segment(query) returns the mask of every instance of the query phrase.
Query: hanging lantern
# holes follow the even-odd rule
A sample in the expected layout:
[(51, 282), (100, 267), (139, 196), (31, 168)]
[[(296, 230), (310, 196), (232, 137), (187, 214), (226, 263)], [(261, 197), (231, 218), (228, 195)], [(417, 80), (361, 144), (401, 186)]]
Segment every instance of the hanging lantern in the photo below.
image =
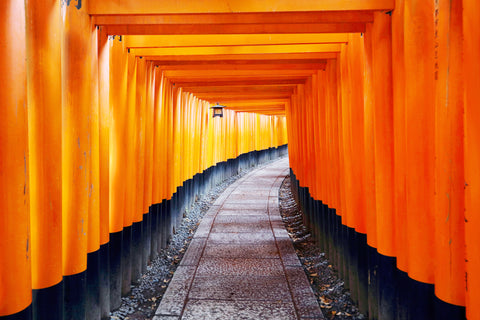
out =
[(216, 105), (211, 107), (212, 110), (213, 108), (213, 118), (217, 117), (223, 117), (223, 108), (225, 108), (225, 106), (220, 105), (217, 103)]

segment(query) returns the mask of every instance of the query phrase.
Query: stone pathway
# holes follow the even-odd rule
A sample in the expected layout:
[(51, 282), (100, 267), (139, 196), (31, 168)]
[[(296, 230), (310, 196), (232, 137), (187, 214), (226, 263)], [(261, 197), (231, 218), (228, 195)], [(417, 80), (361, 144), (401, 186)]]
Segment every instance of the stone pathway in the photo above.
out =
[(172, 279), (153, 320), (195, 319), (324, 319), (280, 216), (278, 205), (278, 190), (284, 178), (288, 173), (288, 159), (281, 159), (261, 168), (252, 171), (227, 188), (210, 209), (202, 220), (186, 253)]

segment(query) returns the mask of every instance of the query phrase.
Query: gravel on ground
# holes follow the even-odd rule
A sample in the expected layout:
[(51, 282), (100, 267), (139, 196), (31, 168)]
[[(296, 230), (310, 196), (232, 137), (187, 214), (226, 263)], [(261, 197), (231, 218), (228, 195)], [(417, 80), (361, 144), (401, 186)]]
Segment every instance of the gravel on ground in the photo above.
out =
[(339, 278), (337, 272), (327, 259), (324, 252), (321, 251), (308, 230), (303, 223), (301, 208), (297, 204), (292, 194), (290, 176), (287, 176), (284, 181), (279, 191), (279, 198), (280, 212), (288, 232), (293, 242), (297, 254), (304, 268), (306, 274), (323, 313), (326, 319), (345, 320), (364, 320), (368, 318), (360, 313), (357, 307), (351, 299), (349, 291), (345, 289), (343, 280)]

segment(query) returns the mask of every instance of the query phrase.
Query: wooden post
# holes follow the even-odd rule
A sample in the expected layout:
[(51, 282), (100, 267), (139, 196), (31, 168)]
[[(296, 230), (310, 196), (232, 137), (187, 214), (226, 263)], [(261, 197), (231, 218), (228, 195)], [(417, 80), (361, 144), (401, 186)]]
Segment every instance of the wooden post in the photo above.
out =
[(16, 320), (31, 319), (31, 306), (32, 299), (30, 218), (29, 213), (29, 164), (28, 140), (26, 83), (25, 20), (25, 6), (23, 1), (9, 1), (0, 1), (0, 21), (2, 57), (0, 64), (0, 97), (2, 101), (0, 112), (0, 207), (2, 214), (2, 221), (0, 225), (0, 232), (2, 239), (0, 246), (0, 260), (4, 262), (0, 266), (0, 316), (12, 315)]
[(87, 262), (89, 193), (91, 189), (90, 176), (92, 151), (91, 146), (91, 121), (90, 117), (92, 98), (92, 64), (97, 62), (92, 56), (92, 33), (94, 29), (90, 17), (86, 11), (86, 2), (62, 2), (62, 14), (63, 30), (61, 67), (62, 65), (62, 186), (63, 264), (64, 286), (64, 317), (71, 319), (84, 319), (86, 315), (86, 274)]
[(60, 165), (62, 157), (61, 151), (62, 141), (61, 69), (57, 67), (61, 60), (60, 53), (61, 32), (60, 17), (60, 3), (54, 0), (40, 4), (34, 1), (26, 1), (27, 69), (29, 151), (30, 187), (30, 210), (32, 249), (32, 273), (33, 315), (34, 319), (63, 319), (62, 247), (62, 170)]

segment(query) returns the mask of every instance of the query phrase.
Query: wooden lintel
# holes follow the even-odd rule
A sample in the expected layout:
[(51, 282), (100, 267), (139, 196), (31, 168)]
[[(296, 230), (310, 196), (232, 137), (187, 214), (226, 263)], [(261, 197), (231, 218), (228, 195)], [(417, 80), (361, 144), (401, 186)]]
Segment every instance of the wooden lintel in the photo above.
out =
[[(214, 64), (208, 65), (216, 70), (325, 70), (326, 64), (325, 62), (322, 63), (304, 63), (298, 64), (284, 63), (256, 64), (236, 64), (232, 65), (228, 64)], [(204, 65), (183, 65), (179, 66), (175, 65), (158, 65), (163, 70), (206, 70), (207, 67)]]
[(134, 48), (130, 49), (130, 53), (139, 56), (146, 56), (183, 55), (214, 55), (237, 54), (278, 54), (299, 53), (340, 52), (341, 46), (340, 44), (296, 44), (294, 45), (270, 45), (248, 46), (224, 47), (199, 47), (177, 48)]
[(315, 52), (311, 53), (297, 53), (259, 54), (235, 54), (213, 55), (177, 55), (155, 56), (143, 56), (146, 60), (161, 61), (157, 63), (162, 63), (165, 61), (214, 61), (223, 60), (227, 61), (238, 60), (278, 60), (301, 59), (337, 59), (339, 53), (335, 52)]
[(362, 22), (364, 23), (373, 22), (373, 11), (358, 10), (356, 11), (320, 11), (298, 12), (272, 12), (250, 13), (204, 13), (200, 14), (196, 13), (174, 14), (131, 14), (109, 15), (96, 15), (93, 17), (95, 25), (166, 25), (171, 24), (175, 25), (190, 24), (260, 24), (283, 23), (289, 24), (294, 23), (345, 23)]
[(348, 41), (348, 34), (344, 33), (308, 33), (306, 34), (298, 33), (296, 34), (232, 34), (200, 35), (129, 35), (125, 36), (125, 46), (129, 48), (149, 48), (160, 47), (164, 48), (173, 47), (187, 47), (210, 46), (231, 46), (254, 45), (302, 44), (335, 43), (344, 43)]
[(161, 25), (156, 24), (134, 25), (110, 25), (106, 26), (106, 30), (109, 35), (177, 35), (222, 34), (270, 34), (313, 33), (356, 33), (365, 32), (365, 23), (361, 22), (354, 22), (352, 23), (309, 23), (287, 24), (215, 24), (197, 25), (183, 24)]
[(395, 6), (395, 0), (324, 0), (320, 1), (304, 0), (276, 0), (254, 1), (222, 0), (204, 0), (200, 1), (196, 0), (168, 1), (136, 0), (125, 0), (119, 1), (103, 0), (87, 1), (87, 10), (89, 14), (99, 15), (100, 14), (172, 14), (195, 13), (228, 13), (271, 12), (289, 12), (318, 11), (387, 10), (392, 10)]

